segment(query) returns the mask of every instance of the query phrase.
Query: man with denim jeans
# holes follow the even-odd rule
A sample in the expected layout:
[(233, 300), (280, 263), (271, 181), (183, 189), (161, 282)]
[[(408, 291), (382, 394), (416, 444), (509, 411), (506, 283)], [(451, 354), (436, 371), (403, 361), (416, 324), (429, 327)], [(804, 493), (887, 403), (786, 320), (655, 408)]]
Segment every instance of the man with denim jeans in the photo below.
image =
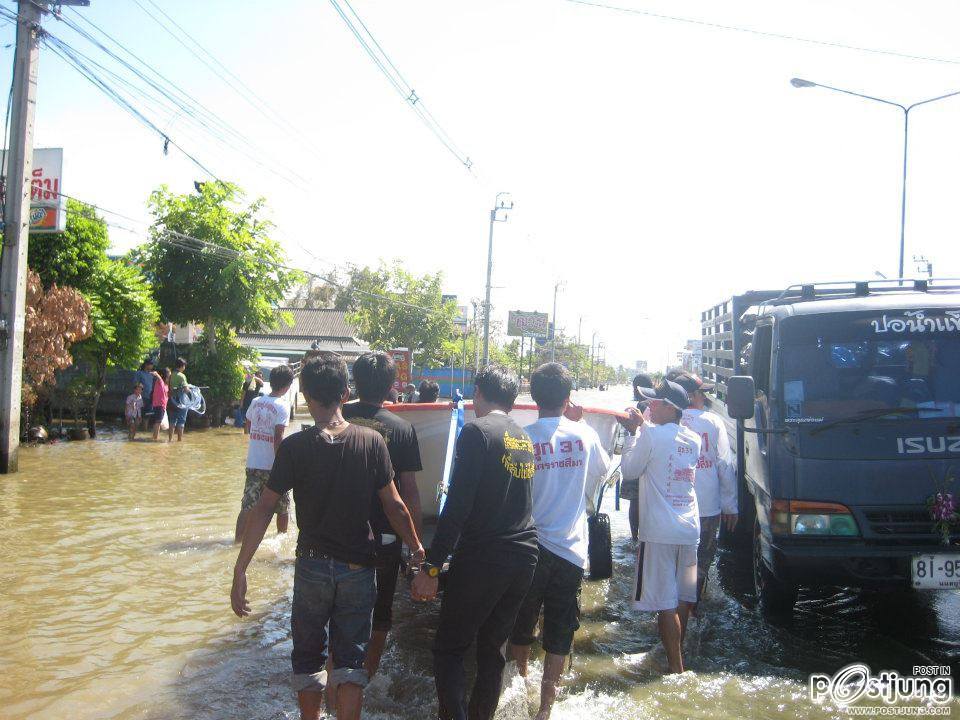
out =
[[(410, 586), (414, 600), (427, 601), (436, 597), (440, 569), (452, 552), (453, 556), (446, 584), (434, 646), (434, 669), (440, 720), (490, 720), (495, 713), (502, 688), (505, 659), (503, 650), (531, 581), (538, 556), (536, 531), (531, 518), (531, 481), (534, 475), (533, 448), (529, 436), (508, 416), (518, 392), (517, 382), (503, 369), (492, 365), (481, 370), (475, 378), (474, 407), (477, 419), (464, 425), (458, 441), (448, 496), (440, 517), (427, 561)], [(464, 655), (476, 643), (477, 678), (467, 705)]]
[(370, 678), (363, 665), (370, 637), (376, 592), (374, 543), (370, 538), (371, 510), (377, 497), (392, 528), (411, 549), (413, 562), (421, 562), (425, 554), (411, 518), (394, 484), (389, 452), (382, 435), (371, 429), (346, 422), (340, 407), (349, 397), (347, 368), (341, 357), (330, 352), (306, 361), (301, 371), (300, 386), (316, 426), (287, 437), (279, 446), (268, 483), (248, 518), (231, 590), (231, 606), (240, 617), (251, 614), (246, 598), (246, 570), (271, 520), (274, 506), (284, 492), (293, 490), (299, 531), (291, 617), (293, 685), (297, 692), (302, 720), (319, 720), (327, 679), (325, 668), (328, 653), (333, 655), (332, 683), (337, 683), (336, 715), (339, 720), (359, 720), (363, 690)]

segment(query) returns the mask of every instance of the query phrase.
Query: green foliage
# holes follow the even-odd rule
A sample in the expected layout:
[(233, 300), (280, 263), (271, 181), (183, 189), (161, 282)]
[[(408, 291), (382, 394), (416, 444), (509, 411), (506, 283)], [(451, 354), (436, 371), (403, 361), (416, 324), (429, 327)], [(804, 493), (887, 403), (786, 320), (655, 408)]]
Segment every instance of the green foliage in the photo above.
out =
[(187, 376), (191, 384), (208, 388), (202, 391), (209, 406), (228, 404), (240, 396), (244, 378), (242, 363), (246, 361), (256, 363), (260, 355), (254, 350), (241, 346), (232, 331), (220, 327), (217, 331), (216, 351), (212, 353), (204, 337), (193, 346), (187, 370)]
[(88, 290), (96, 267), (107, 259), (106, 252), (109, 246), (107, 227), (103, 219), (98, 216), (93, 208), (68, 198), (66, 227), (63, 233), (34, 233), (29, 235), (28, 260), (29, 266), (37, 272), (45, 289), (55, 284), (61, 287), (73, 287), (82, 291)]
[[(195, 193), (179, 195), (162, 186), (150, 196), (150, 209), (154, 217), (152, 235), (157, 240), (172, 240), (180, 245), (175, 246), (165, 242), (153, 242), (138, 252), (137, 258), (151, 281), (164, 318), (179, 324), (196, 321), (227, 327), (232, 330), (252, 331), (272, 326), (276, 320), (274, 309), (301, 278), (301, 273), (279, 267), (286, 259), (279, 243), (269, 237), (270, 223), (258, 217), (263, 205), (262, 198), (246, 206), (242, 191), (233, 184), (207, 181)], [(226, 250), (205, 247), (172, 233), (189, 236)]]
[[(347, 319), (356, 326), (361, 337), (375, 349), (388, 351), (400, 347), (412, 348), (415, 352), (414, 362), (420, 366), (431, 366), (443, 362), (447, 356), (445, 345), (454, 334), (455, 303), (451, 302), (444, 304), (442, 300), (442, 273), (416, 276), (400, 268), (381, 263), (380, 268), (350, 266), (347, 286), (337, 295), (336, 308), (348, 310)], [(385, 301), (382, 296), (390, 298), (393, 302)]]
[(117, 260), (105, 260), (94, 268), (83, 293), (91, 305), (92, 336), (77, 346), (76, 352), (79, 356), (92, 361), (97, 375), (97, 382), (101, 384), (108, 367), (136, 367), (145, 353), (157, 345), (153, 329), (159, 318), (159, 309), (152, 296), (150, 287), (137, 269)]

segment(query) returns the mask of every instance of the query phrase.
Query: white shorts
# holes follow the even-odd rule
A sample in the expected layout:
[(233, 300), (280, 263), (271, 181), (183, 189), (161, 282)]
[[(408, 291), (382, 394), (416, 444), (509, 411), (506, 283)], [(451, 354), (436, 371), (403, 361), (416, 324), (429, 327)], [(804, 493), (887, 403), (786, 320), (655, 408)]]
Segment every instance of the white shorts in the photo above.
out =
[(645, 611), (656, 611), (677, 609), (680, 600), (691, 603), (697, 602), (697, 544), (685, 545), (641, 542), (639, 546), (633, 596), (633, 609)]

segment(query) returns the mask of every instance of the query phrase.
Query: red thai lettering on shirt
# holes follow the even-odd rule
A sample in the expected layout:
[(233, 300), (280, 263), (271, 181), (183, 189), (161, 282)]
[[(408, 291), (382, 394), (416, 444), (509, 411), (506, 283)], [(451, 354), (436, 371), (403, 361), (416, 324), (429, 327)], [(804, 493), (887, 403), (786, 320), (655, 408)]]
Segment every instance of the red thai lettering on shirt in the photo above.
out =
[(256, 432), (251, 432), (250, 435), (251, 440), (257, 440), (272, 443), (274, 442), (274, 436), (262, 433)]

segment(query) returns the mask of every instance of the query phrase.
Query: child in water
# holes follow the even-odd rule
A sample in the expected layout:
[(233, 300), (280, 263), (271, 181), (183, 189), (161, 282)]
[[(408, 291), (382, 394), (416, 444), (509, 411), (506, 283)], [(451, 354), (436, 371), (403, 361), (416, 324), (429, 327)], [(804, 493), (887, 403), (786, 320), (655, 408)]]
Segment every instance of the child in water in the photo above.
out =
[(134, 387), (133, 391), (126, 399), (125, 412), (125, 416), (128, 427), (128, 436), (131, 441), (135, 439), (137, 427), (142, 417), (143, 400), (142, 395), (143, 387), (142, 383), (137, 382)]

